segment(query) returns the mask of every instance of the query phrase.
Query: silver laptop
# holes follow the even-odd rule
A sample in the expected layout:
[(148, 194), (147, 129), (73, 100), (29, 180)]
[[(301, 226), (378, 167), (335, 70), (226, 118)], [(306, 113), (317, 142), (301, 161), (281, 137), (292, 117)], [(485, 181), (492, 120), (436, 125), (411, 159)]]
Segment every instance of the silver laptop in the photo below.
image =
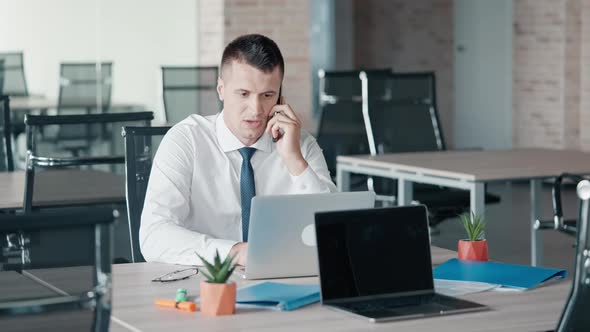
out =
[(316, 229), (322, 305), (367, 319), (372, 322), (428, 317), (483, 310), (488, 307), (475, 303), (435, 293), (433, 278), (426, 206), (416, 206), (337, 212), (316, 213)]
[(247, 261), (243, 277), (249, 279), (296, 277), (318, 275), (318, 270), (314, 218), (315, 212), (373, 208), (375, 203), (375, 192), (348, 192), (340, 193), (297, 195), (255, 196), (252, 200), (249, 232)]

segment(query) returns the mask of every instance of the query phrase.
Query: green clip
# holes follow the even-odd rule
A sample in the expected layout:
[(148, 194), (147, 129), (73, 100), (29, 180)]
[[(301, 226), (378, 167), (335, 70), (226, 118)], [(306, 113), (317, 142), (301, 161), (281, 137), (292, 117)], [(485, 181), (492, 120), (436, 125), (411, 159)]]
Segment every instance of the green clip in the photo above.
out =
[(178, 302), (182, 302), (186, 301), (187, 297), (187, 290), (183, 288), (179, 288), (176, 293), (176, 296), (175, 301)]

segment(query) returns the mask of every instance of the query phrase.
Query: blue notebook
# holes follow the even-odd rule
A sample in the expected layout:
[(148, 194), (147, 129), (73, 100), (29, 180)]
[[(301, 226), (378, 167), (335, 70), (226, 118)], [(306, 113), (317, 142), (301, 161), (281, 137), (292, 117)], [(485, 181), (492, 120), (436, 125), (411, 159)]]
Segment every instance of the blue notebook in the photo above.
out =
[(494, 262), (464, 261), (455, 258), (447, 261), (434, 269), (434, 279), (441, 279), (467, 281), (473, 281), (497, 284), (506, 287), (524, 290), (537, 286), (547, 281), (554, 279), (562, 279), (566, 277), (566, 270), (544, 268)]
[(236, 303), (267, 307), (271, 307), (278, 310), (287, 311), (293, 310), (303, 306), (320, 301), (320, 290), (319, 285), (304, 285), (288, 284), (272, 282), (264, 282), (249, 286), (238, 289)]

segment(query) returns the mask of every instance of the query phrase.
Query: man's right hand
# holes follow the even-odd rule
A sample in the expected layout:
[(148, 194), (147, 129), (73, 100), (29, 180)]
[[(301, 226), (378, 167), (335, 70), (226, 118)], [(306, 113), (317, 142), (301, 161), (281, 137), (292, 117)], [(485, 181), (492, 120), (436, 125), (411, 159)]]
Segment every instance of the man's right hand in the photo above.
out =
[(236, 244), (230, 249), (229, 255), (231, 256), (235, 256), (234, 259), (234, 263), (239, 264), (237, 265), (246, 266), (248, 247), (248, 243), (246, 242), (241, 242)]

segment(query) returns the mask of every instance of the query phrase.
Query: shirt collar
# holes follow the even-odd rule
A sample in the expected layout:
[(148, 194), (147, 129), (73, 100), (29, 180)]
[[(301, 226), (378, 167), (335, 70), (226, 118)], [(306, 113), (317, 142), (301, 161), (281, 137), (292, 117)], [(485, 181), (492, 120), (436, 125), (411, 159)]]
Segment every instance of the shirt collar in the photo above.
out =
[[(237, 150), (245, 146), (229, 129), (226, 125), (224, 119), (224, 111), (222, 111), (216, 119), (215, 122), (216, 133), (217, 139), (223, 152), (228, 152), (232, 151)], [(254, 144), (250, 146), (264, 152), (272, 152), (272, 142), (269, 134), (264, 133), (260, 139)]]

